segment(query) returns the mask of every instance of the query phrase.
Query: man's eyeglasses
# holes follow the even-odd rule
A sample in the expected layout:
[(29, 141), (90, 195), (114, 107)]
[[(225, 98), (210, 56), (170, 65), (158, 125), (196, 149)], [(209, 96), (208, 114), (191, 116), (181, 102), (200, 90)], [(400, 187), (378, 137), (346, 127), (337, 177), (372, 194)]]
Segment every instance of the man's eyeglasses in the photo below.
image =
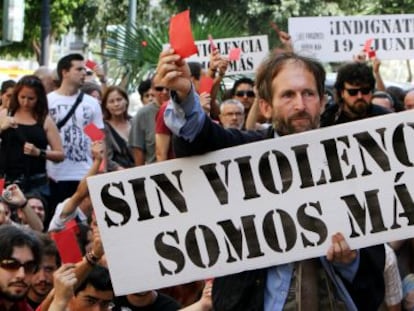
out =
[(364, 95), (368, 95), (371, 91), (372, 93), (372, 89), (368, 87), (364, 88), (355, 88), (349, 89), (345, 88), (345, 89), (348, 93), (351, 96), (355, 96), (360, 92)]
[(250, 90), (243, 90), (235, 92), (235, 95), (239, 97), (245, 97), (243, 96), (251, 97), (255, 97), (255, 95), (254, 91)]
[(26, 274), (32, 274), (36, 272), (38, 268), (37, 264), (33, 261), (29, 261), (25, 263), (22, 263), (17, 260), (13, 258), (9, 258), (11, 259), (3, 259), (0, 263), (0, 267), (6, 270), (12, 271), (16, 271), (22, 267), (24, 268)]
[(165, 90), (168, 91), (168, 88), (161, 86), (156, 86), (154, 89), (159, 92), (161, 92)]

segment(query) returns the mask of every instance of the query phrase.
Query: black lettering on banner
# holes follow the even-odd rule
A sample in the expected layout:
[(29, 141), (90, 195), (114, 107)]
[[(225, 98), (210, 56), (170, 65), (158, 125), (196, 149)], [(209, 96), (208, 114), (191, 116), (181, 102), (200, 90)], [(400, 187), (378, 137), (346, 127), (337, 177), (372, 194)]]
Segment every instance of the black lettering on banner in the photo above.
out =
[(224, 182), (220, 177), (217, 171), (216, 167), (216, 163), (212, 163), (200, 166), (200, 168), (204, 173), (218, 200), (221, 205), (228, 204), (228, 192), (227, 188), (228, 184), (228, 167), (231, 162), (230, 160), (220, 162), (224, 168), (224, 175), (225, 173)]
[(246, 58), (246, 70), (253, 70), (254, 67), (253, 58), (249, 56), (249, 57)]
[(371, 34), (390, 34), (413, 33), (414, 31), (414, 23), (412, 18), (408, 19), (403, 18), (401, 19), (393, 19), (391, 18), (387, 19), (383, 19), (349, 20), (344, 20), (330, 21), (330, 35), (340, 35)]
[[(239, 260), (243, 260), (243, 236), (241, 228), (236, 228), (232, 220), (225, 220), (217, 223), (220, 227), (221, 226), (225, 234), (225, 242), (228, 255), (226, 262), (230, 263)], [(242, 216), (241, 218), (243, 230), (247, 245), (248, 251), (247, 258), (254, 258), (259, 257), (264, 255), (260, 248), (260, 243), (259, 243), (256, 229), (254, 221), (255, 215)], [(232, 254), (231, 247), (235, 250), (238, 258), (237, 260)]]
[[(259, 175), (264, 187), (270, 192), (275, 194), (284, 193), (288, 191), (292, 184), (293, 173), (292, 172), (292, 168), (287, 157), (281, 152), (276, 150), (272, 150), (271, 152), (265, 152), (261, 157), (259, 161)], [(273, 176), (273, 172), (279, 172), (282, 185), (282, 189), (278, 190), (275, 183)], [(272, 169), (272, 166), (270, 162), (270, 155), (273, 155), (276, 161), (277, 165), (277, 169)]]
[(113, 226), (122, 226), (126, 224), (129, 220), (131, 216), (131, 212), (130, 207), (126, 201), (121, 198), (115, 196), (111, 194), (109, 190), (112, 187), (119, 190), (122, 195), (125, 195), (125, 194), (122, 182), (116, 183), (107, 184), (101, 188), (101, 199), (104, 206), (108, 209), (121, 215), (123, 220), (120, 222), (116, 222), (112, 219), (105, 210), (105, 215), (104, 219), (108, 227), (109, 228)]
[[(219, 246), (217, 240), (213, 231), (208, 227), (204, 225), (197, 225), (199, 226), (194, 226), (189, 229), (186, 235), (185, 242), (187, 252), (190, 259), (197, 267), (204, 268), (211, 267), (217, 262), (220, 252)], [(203, 261), (200, 250), (200, 245), (197, 240), (196, 234), (197, 230), (201, 231), (204, 243), (208, 256), (209, 261), (206, 265)]]
[(376, 233), (389, 230), (384, 225), (383, 217), (381, 211), (378, 195), (379, 190), (375, 189), (376, 190), (372, 190), (364, 192), (366, 201), (362, 206), (357, 199), (354, 194), (350, 195), (342, 196), (341, 198), (346, 204), (350, 213), (348, 213), (350, 224), (352, 229), (351, 238), (355, 237), (359, 237), (360, 235), (356, 230), (355, 224), (353, 220), (355, 220), (359, 228), (363, 235), (366, 235), (367, 213), (372, 226), (370, 233)]
[(301, 189), (315, 186), (315, 183), (313, 179), (311, 168), (307, 151), (307, 149), (309, 145), (308, 144), (304, 144), (304, 145), (293, 146), (291, 149), (293, 150), (295, 154), (301, 180), (302, 184), (300, 186)]
[[(330, 139), (321, 141), (321, 143), (325, 149), (325, 153), (327, 157), (327, 161), (330, 177), (329, 183), (344, 181), (344, 175), (341, 164), (341, 161), (349, 166), (350, 164), (349, 158), (346, 150), (350, 148), (350, 144), (347, 136), (342, 136), (337, 138), (337, 141), (342, 143), (347, 149), (343, 149), (342, 153), (340, 156), (337, 148), (337, 144), (334, 139)], [(348, 179), (356, 178), (357, 176), (355, 166), (351, 165), (348, 175), (345, 178)], [(318, 185), (325, 183), (324, 173), (322, 171), (322, 178), (318, 181)]]
[(225, 241), (228, 257), (226, 261), (228, 263), (238, 261), (232, 254), (230, 244), (236, 252), (238, 260), (242, 260), (243, 252), (243, 236), (241, 228), (236, 228), (231, 220), (225, 220), (217, 223), (220, 227), (221, 226), (225, 234)]
[[(410, 153), (407, 148), (407, 144), (406, 139), (404, 134), (407, 133), (408, 136), (408, 128), (414, 129), (414, 123), (408, 122), (406, 125), (402, 124), (398, 125), (394, 131), (392, 139), (393, 147), (394, 152), (397, 159), (402, 165), (409, 167), (413, 167), (414, 163), (410, 159), (409, 155)], [(410, 131), (412, 135), (414, 132)], [(411, 139), (414, 139), (412, 136)]]
[(151, 213), (149, 206), (148, 200), (146, 195), (145, 182), (145, 178), (136, 178), (138, 179), (133, 179), (128, 181), (132, 186), (137, 206), (138, 212), (138, 221), (143, 221), (147, 220), (155, 218), (154, 217)]
[[(391, 170), (390, 164), (388, 156), (384, 150), (380, 147), (375, 139), (367, 132), (358, 133), (353, 135), (359, 143), (359, 148), (361, 156), (363, 167), (363, 171), (360, 176), (364, 176), (371, 175), (372, 173), (367, 167), (365, 158), (363, 150), (361, 147), (363, 147), (384, 172)], [(386, 150), (384, 139), (385, 128), (380, 128), (375, 131), (380, 135), (383, 147)]]
[(298, 209), (297, 214), (297, 218), (298, 222), (302, 228), (306, 230), (317, 234), (319, 237), (318, 241), (314, 242), (310, 241), (302, 231), (301, 233), (302, 243), (305, 248), (309, 246), (318, 246), (322, 244), (326, 240), (328, 235), (328, 231), (326, 226), (324, 222), (320, 219), (311, 215), (307, 214), (306, 208), (311, 208), (317, 212), (322, 217), (322, 210), (320, 202), (311, 202), (307, 204), (302, 204)]
[(185, 259), (184, 255), (179, 248), (176, 247), (167, 243), (166, 238), (168, 237), (172, 238), (172, 239), (175, 244), (179, 244), (179, 240), (178, 235), (176, 230), (171, 232), (163, 232), (159, 234), (155, 237), (154, 245), (158, 255), (165, 259), (172, 261), (176, 264), (176, 270), (170, 270), (160, 261), (158, 261), (159, 266), (161, 274), (161, 276), (176, 274), (180, 272), (184, 269), (185, 263)]
[[(394, 186), (395, 195), (394, 196), (394, 222), (391, 229), (396, 229), (402, 226), (397, 222), (397, 218), (405, 217), (408, 221), (408, 225), (411, 226), (414, 224), (414, 202), (412, 197), (409, 192), (406, 184), (399, 184)], [(397, 200), (399, 201), (404, 211), (398, 214), (397, 209)], [(398, 173), (396, 177), (396, 182), (398, 182), (398, 179), (402, 177), (404, 173)]]
[[(334, 182), (341, 181), (344, 179), (343, 174), (338, 156), (337, 143), (336, 145), (335, 139), (322, 140), (321, 143), (325, 149), (325, 153), (327, 157), (327, 163), (330, 174), (330, 178), (329, 182), (333, 183)], [(321, 176), (317, 184), (318, 185), (326, 184), (326, 178), (324, 173), (322, 170)]]
[(234, 159), (234, 161), (238, 164), (242, 182), (245, 195), (242, 199), (247, 200), (260, 197), (259, 193), (258, 195), (253, 175), (252, 168), (250, 162), (251, 156), (245, 156), (247, 157), (242, 157)]
[(261, 44), (261, 40), (260, 39), (256, 39), (256, 47), (254, 51), (255, 52), (262, 52), (263, 50), (263, 48)]
[(179, 190), (175, 187), (165, 174), (154, 175), (150, 177), (156, 184), (159, 188), (156, 189), (161, 211), (159, 216), (162, 217), (169, 216), (169, 214), (164, 208), (164, 203), (163, 203), (160, 190), (166, 195), (175, 206), (180, 213), (184, 213), (188, 211), (185, 199), (183, 193), (183, 188), (181, 182), (180, 177), (182, 173), (182, 170), (178, 170), (171, 173), (176, 177), (178, 185)]
[[(266, 214), (263, 220), (263, 232), (267, 243), (271, 249), (275, 251), (280, 253), (289, 251), (293, 248), (296, 242), (297, 238), (297, 233), (295, 223), (291, 216), (283, 210), (276, 209), (275, 211), (271, 211)], [(276, 229), (274, 218), (276, 214), (278, 215), (282, 224), (283, 234), (284, 232), (284, 238), (286, 242), (286, 249), (284, 250), (282, 249)]]

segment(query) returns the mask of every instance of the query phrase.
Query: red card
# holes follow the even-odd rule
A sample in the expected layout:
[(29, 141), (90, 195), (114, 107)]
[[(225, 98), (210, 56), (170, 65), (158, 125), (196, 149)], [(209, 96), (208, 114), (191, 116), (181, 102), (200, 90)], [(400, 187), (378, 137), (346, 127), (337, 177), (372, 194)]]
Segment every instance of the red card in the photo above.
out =
[(82, 254), (77, 240), (74, 227), (70, 228), (66, 228), (62, 231), (56, 232), (51, 233), (51, 237), (55, 242), (59, 252), (63, 264), (64, 263), (75, 263), (79, 262), (82, 258)]
[(205, 93), (209, 93), (210, 95), (213, 86), (214, 80), (210, 77), (206, 76), (202, 76), (200, 79), (199, 90), (199, 94)]
[(239, 48), (232, 48), (229, 52), (229, 61), (235, 61), (240, 59), (241, 53), (241, 49)]
[(84, 133), (93, 141), (100, 141), (104, 139), (105, 137), (105, 135), (103, 131), (96, 127), (97, 126), (93, 123), (91, 123), (84, 127)]
[(371, 46), (374, 39), (372, 38), (368, 39), (367, 39), (364, 45), (363, 51), (364, 50), (365, 52), (369, 52), (371, 50)]
[(198, 52), (192, 33), (190, 19), (190, 12), (191, 11), (187, 10), (172, 17), (170, 21), (169, 31), (169, 35), (171, 48), (173, 48), (176, 54), (180, 55), (182, 58), (186, 58)]
[(210, 51), (212, 52), (217, 49), (217, 47), (214, 42), (213, 39), (212, 35), (210, 34), (209, 33), (208, 37), (210, 44)]
[(6, 179), (2, 178), (0, 180), (0, 197), (3, 193), (3, 192), (5, 184), (5, 180)]
[(93, 61), (88, 59), (85, 64), (86, 67), (92, 70), (94, 70), (94, 69), (97, 65), (97, 63)]
[(368, 51), (368, 56), (371, 60), (372, 59), (376, 57), (376, 51), (372, 49), (373, 50)]

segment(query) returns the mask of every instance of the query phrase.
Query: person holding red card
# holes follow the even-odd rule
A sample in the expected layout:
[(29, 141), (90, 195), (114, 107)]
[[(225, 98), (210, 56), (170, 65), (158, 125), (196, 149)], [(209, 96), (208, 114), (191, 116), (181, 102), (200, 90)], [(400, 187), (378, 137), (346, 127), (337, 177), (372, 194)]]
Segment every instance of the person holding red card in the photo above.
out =
[[(200, 108), (199, 98), (190, 79), (188, 65), (172, 48), (160, 54), (157, 73), (154, 80), (167, 86), (176, 92), (164, 114), (165, 123), (177, 137), (174, 141), (174, 151), (178, 157), (187, 157), (235, 146), (268, 139), (278, 140), (280, 136), (292, 135), (314, 130), (320, 127), (320, 116), (324, 102), (324, 84), (326, 74), (322, 64), (312, 59), (295, 54), (269, 54), (260, 65), (256, 74), (256, 85), (260, 102), (260, 109), (264, 116), (272, 120), (272, 125), (267, 131), (241, 131), (233, 129), (225, 129), (210, 120)], [(220, 311), (257, 310), (273, 311), (278, 310), (377, 310), (384, 298), (383, 262), (380, 248), (377, 253), (381, 256), (371, 256), (362, 249), (351, 249), (342, 232), (336, 232), (329, 237), (331, 242), (324, 256), (253, 270), (242, 270), (237, 273), (215, 278), (213, 285), (213, 308)]]
[(1, 145), (0, 156), (0, 172), (5, 178), (6, 185), (17, 182), (24, 192), (37, 192), (45, 196), (49, 195), (48, 180), (46, 173), (46, 160), (57, 162), (63, 161), (64, 157), (61, 139), (55, 123), (48, 114), (48, 107), (46, 94), (41, 80), (34, 75), (25, 76), (19, 80), (15, 87), (8, 110), (3, 110), (0, 114)]
[(70, 196), (75, 192), (80, 180), (85, 176), (92, 164), (91, 145), (91, 139), (84, 133), (83, 128), (88, 124), (93, 123), (100, 129), (104, 129), (101, 107), (97, 100), (91, 96), (83, 93), (80, 89), (84, 82), (86, 74), (85, 59), (81, 54), (70, 54), (63, 57), (58, 61), (57, 70), (61, 84), (58, 89), (48, 94), (49, 111), (52, 118), (59, 127), (65, 155), (65, 160), (61, 163), (54, 163), (48, 162), (47, 171), (50, 178), (50, 182), (51, 196), (49, 204), (50, 212), (47, 213), (47, 221), (50, 220), (53, 210), (59, 202)]

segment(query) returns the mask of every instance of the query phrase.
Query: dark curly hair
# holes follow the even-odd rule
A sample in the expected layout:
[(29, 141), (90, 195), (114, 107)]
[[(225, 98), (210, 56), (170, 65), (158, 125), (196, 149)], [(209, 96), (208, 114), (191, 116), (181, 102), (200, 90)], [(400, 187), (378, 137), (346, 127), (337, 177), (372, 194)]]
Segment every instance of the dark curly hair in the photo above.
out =
[(346, 83), (348, 83), (357, 86), (369, 87), (372, 90), (374, 90), (376, 81), (372, 71), (372, 68), (365, 63), (354, 62), (350, 63), (347, 63), (340, 67), (338, 71), (336, 81), (334, 87), (336, 91), (337, 98), (342, 102), (342, 98), (341, 94), (344, 89)]

